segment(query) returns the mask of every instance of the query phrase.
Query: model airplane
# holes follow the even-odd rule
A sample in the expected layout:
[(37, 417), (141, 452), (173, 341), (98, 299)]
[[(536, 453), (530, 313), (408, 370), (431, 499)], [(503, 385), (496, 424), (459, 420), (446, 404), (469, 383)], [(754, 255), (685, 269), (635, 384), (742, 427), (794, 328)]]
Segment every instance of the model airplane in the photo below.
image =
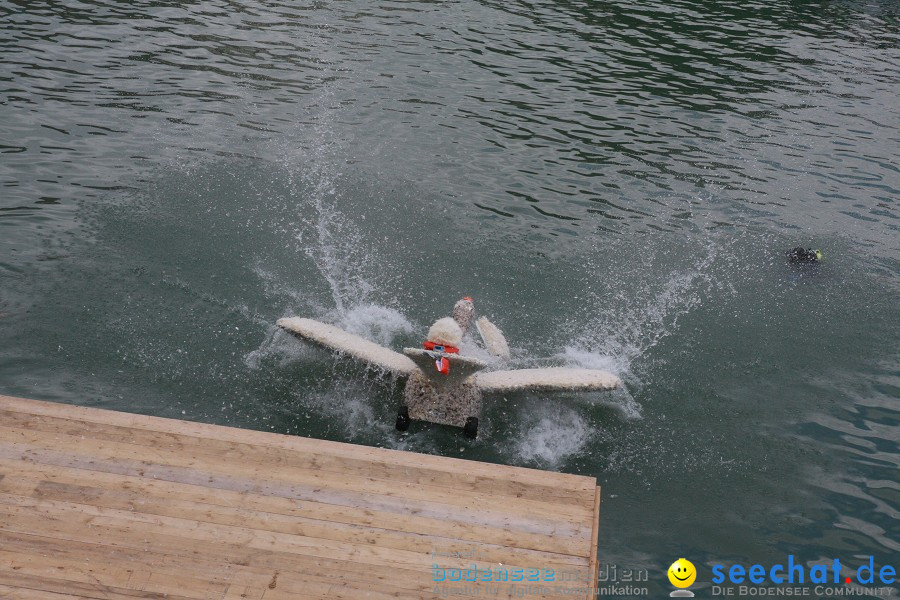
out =
[(404, 394), (404, 403), (397, 414), (396, 429), (406, 431), (411, 420), (416, 420), (461, 427), (466, 437), (474, 439), (477, 435), (483, 394), (519, 391), (581, 391), (610, 390), (621, 386), (619, 378), (605, 371), (564, 367), (484, 371), (488, 364), (476, 358), (460, 354), (459, 346), (473, 321), (487, 351), (500, 359), (509, 359), (509, 347), (501, 331), (484, 316), (474, 320), (474, 304), (468, 296), (456, 303), (451, 317), (442, 318), (434, 323), (422, 348), (404, 348), (402, 354), (331, 325), (304, 318), (285, 318), (278, 320), (277, 325), (299, 337), (407, 379)]

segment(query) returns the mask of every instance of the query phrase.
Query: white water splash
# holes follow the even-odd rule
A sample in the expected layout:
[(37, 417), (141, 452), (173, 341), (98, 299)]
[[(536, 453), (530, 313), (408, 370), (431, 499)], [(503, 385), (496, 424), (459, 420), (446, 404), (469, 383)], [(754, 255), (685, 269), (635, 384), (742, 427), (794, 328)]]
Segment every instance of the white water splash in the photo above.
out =
[(589, 369), (596, 369), (608, 371), (615, 373), (621, 373), (627, 366), (621, 357), (598, 353), (574, 347), (566, 347), (561, 355), (567, 366), (577, 367)]
[[(641, 418), (641, 407), (629, 391), (642, 386), (632, 367), (664, 339), (678, 330), (680, 318), (702, 304), (711, 282), (710, 268), (717, 259), (717, 244), (710, 243), (661, 280), (655, 277), (661, 270), (653, 264), (659, 249), (651, 247), (632, 271), (638, 275), (637, 287), (587, 292), (588, 304), (596, 308), (585, 318), (571, 324), (561, 352), (550, 358), (571, 366), (611, 371), (626, 381), (626, 388), (613, 393), (575, 394), (563, 400), (548, 399), (517, 416), (519, 430), (512, 445), (505, 445), (505, 451), (519, 461), (554, 468), (582, 450), (596, 432), (583, 405), (572, 405), (572, 396), (580, 402), (605, 404), (618, 408), (627, 419)], [(293, 234), (299, 252), (310, 259), (330, 289), (333, 309), (313, 305), (301, 290), (280, 289), (281, 294), (305, 304), (306, 315), (329, 322), (347, 331), (388, 347), (402, 337), (415, 335), (416, 327), (399, 311), (373, 301), (377, 292), (391, 289), (390, 281), (399, 271), (377, 253), (378, 247), (367, 239), (362, 230), (364, 215), (343, 212), (338, 168), (347, 156), (333, 132), (331, 115), (340, 108), (333, 105), (326, 85), (318, 103), (321, 109), (312, 126), (312, 141), (308, 141), (298, 164), (284, 163), (291, 176), (291, 191), (300, 204)], [(376, 420), (373, 396), (384, 396), (372, 389), (349, 392), (343, 388), (348, 382), (331, 381), (320, 395), (328, 401), (308, 405), (313, 410), (326, 413), (344, 424), (348, 434)], [(279, 338), (270, 335), (260, 348), (247, 356), (248, 364), (259, 365), (260, 358), (271, 352), (283, 357)], [(603, 270), (610, 267), (597, 264), (585, 289), (592, 290), (596, 281), (617, 281)], [(384, 423), (384, 440), (395, 434), (389, 423)], [(480, 347), (464, 347), (466, 353), (479, 353)], [(528, 358), (523, 355), (513, 359), (516, 367)], [(268, 287), (280, 287), (270, 280)]]
[(338, 313), (344, 314), (356, 306), (369, 303), (378, 283), (382, 289), (388, 286), (384, 280), (396, 271), (384, 256), (379, 255), (377, 244), (366, 237), (359, 225), (366, 217), (353, 211), (353, 207), (347, 207), (348, 214), (341, 210), (340, 205), (344, 198), (340, 189), (340, 174), (350, 155), (343, 139), (335, 132), (334, 119), (341, 109), (340, 103), (334, 99), (331, 87), (326, 83), (321, 86), (315, 105), (317, 111), (311, 128), (303, 127), (300, 148), (286, 148), (282, 158), (283, 167), (288, 174), (290, 194), (298, 204), (294, 217), (294, 236), (298, 250), (310, 258), (330, 288), (333, 302)]
[[(414, 334), (416, 328), (403, 314), (394, 309), (377, 305), (357, 306), (341, 316), (334, 311), (314, 315), (325, 321), (334, 322), (344, 330), (385, 346), (392, 346), (398, 336)], [(248, 367), (255, 370), (259, 369), (264, 360), (270, 357), (277, 358), (279, 366), (284, 366), (292, 362), (310, 359), (316, 355), (311, 344), (299, 341), (296, 337), (285, 332), (273, 324), (268, 330), (264, 339), (258, 348), (245, 355), (244, 362)]]
[(371, 399), (372, 390), (363, 385), (342, 383), (340, 386), (330, 389), (325, 393), (315, 394), (301, 393), (296, 396), (298, 404), (308, 410), (313, 410), (321, 417), (326, 417), (332, 426), (339, 428), (341, 435), (347, 439), (369, 438), (373, 430), (378, 430), (379, 437), (384, 437), (393, 432), (388, 430), (389, 424), (378, 420)]
[(399, 335), (409, 335), (414, 333), (416, 329), (412, 323), (401, 313), (394, 309), (374, 304), (367, 304), (352, 308), (340, 316), (339, 325), (346, 331), (360, 336), (385, 346), (390, 346)]
[(580, 412), (560, 404), (549, 405), (542, 402), (538, 405), (529, 404), (521, 408), (518, 417), (518, 429), (512, 437), (515, 440), (507, 451), (516, 457), (521, 464), (533, 464), (543, 468), (556, 469), (566, 461), (581, 451), (594, 434), (595, 430)]
[(263, 263), (258, 262), (252, 268), (253, 272), (259, 279), (262, 284), (266, 296), (282, 299), (290, 307), (310, 306), (317, 314), (326, 310), (312, 294), (294, 285), (289, 281), (268, 269)]
[(244, 357), (244, 365), (253, 370), (259, 370), (267, 359), (271, 357), (277, 359), (278, 366), (283, 368), (289, 364), (305, 359), (313, 353), (308, 345), (298, 343), (295, 338), (278, 327), (271, 325), (263, 341), (257, 349), (247, 353)]
[(604, 291), (595, 294), (591, 304), (596, 307), (593, 317), (578, 331), (569, 330), (571, 337), (562, 355), (569, 365), (611, 370), (633, 387), (640, 388), (641, 382), (632, 369), (636, 361), (647, 356), (662, 340), (678, 331), (681, 318), (701, 306), (712, 291), (720, 289), (722, 285), (713, 274), (720, 252), (719, 242), (712, 238), (707, 240), (702, 249), (694, 253), (687, 265), (671, 272), (661, 280), (649, 279), (659, 268), (653, 268), (654, 256), (641, 257), (648, 279), (625, 290)]

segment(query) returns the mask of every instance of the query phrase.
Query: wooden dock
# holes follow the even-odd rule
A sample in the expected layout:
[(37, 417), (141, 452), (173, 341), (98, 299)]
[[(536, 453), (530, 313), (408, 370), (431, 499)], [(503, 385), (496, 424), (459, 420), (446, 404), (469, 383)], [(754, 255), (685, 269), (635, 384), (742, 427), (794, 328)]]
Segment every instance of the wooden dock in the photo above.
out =
[(599, 489), (592, 478), (261, 432), (0, 396), (0, 599), (28, 600), (165, 598), (171, 600), (461, 598), (589, 598), (595, 585)]

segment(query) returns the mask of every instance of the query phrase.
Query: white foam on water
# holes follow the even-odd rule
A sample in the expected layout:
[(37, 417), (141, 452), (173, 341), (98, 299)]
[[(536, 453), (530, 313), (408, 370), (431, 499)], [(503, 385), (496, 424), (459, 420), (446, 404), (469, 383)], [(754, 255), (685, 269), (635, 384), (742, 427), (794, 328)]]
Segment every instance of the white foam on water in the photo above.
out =
[(375, 436), (379, 438), (386, 436), (388, 424), (379, 421), (371, 399), (375, 391), (364, 380), (346, 381), (336, 376), (323, 383), (325, 387), (311, 391), (307, 389), (300, 390), (294, 394), (297, 412), (315, 413), (317, 420), (323, 419), (328, 422), (327, 429), (338, 430), (328, 432), (329, 435), (339, 434), (342, 438), (350, 440), (360, 439), (367, 440), (371, 438), (374, 430)]
[(378, 422), (375, 411), (367, 394), (368, 390), (357, 390), (352, 388), (347, 392), (338, 392), (333, 395), (323, 395), (319, 397), (325, 401), (318, 404), (319, 413), (326, 415), (331, 418), (332, 422), (337, 424), (341, 427), (343, 435), (349, 439), (355, 439), (359, 437), (368, 437)]
[(566, 461), (581, 452), (587, 443), (595, 433), (595, 430), (578, 410), (548, 401), (542, 401), (538, 403), (529, 403), (519, 409), (516, 429), (511, 437), (512, 442), (506, 447), (501, 446), (501, 451), (513, 455), (520, 464), (530, 464), (548, 469), (557, 469)]

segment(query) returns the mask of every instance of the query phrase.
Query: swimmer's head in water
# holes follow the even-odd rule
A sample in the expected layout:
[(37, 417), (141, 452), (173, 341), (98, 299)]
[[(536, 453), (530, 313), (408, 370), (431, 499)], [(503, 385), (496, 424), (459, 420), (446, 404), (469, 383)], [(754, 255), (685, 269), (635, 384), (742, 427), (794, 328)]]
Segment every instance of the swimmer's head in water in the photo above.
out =
[(793, 264), (808, 264), (815, 263), (822, 259), (822, 254), (820, 250), (806, 249), (800, 247), (796, 247), (786, 252), (786, 255), (789, 262)]

